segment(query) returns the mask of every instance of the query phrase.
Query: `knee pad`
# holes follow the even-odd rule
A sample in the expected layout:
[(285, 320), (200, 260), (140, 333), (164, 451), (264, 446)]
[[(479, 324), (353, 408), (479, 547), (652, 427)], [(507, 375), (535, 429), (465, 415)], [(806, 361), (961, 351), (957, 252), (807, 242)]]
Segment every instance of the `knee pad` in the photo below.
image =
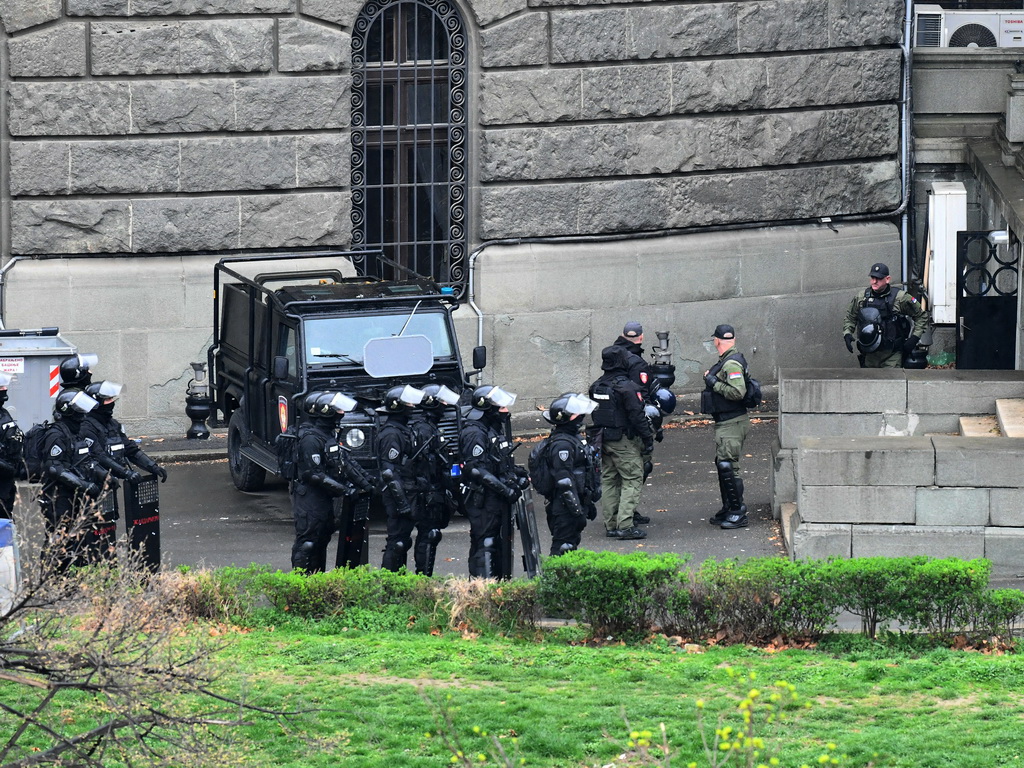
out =
[(496, 538), (492, 537), (488, 537), (482, 540), (482, 545), (483, 549), (489, 551), (495, 551), (497, 548), (497, 542)]
[(411, 543), (411, 539), (402, 539), (394, 542), (393, 547), (397, 552), (402, 553), (406, 552), (410, 549)]
[(428, 531), (426, 535), (426, 539), (427, 543), (434, 545), (438, 544), (442, 540), (443, 536), (441, 530), (435, 528)]
[(568, 552), (576, 550), (576, 545), (567, 542), (562, 544), (559, 548), (559, 553), (564, 554)]

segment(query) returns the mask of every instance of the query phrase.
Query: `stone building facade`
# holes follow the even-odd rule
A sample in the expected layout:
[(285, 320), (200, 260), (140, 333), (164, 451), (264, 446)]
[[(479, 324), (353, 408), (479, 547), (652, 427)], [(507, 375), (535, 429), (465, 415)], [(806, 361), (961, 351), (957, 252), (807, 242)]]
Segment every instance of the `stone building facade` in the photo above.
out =
[[(464, 202), (464, 242), (454, 274), (470, 300), (458, 313), (463, 345), (486, 342), (491, 359), (486, 377), (519, 392), (526, 409), (593, 379), (601, 350), (630, 318), (671, 333), (681, 389), (695, 388), (711, 357), (702, 343), (717, 322), (733, 322), (760, 378), (771, 382), (778, 366), (855, 365), (840, 342), (841, 313), (873, 261), (900, 262), (899, 213), (904, 195), (900, 165), (904, 3), (891, 0), (692, 0), (688, 2), (577, 0), (422, 0), (421, 9), (462, 23), (465, 64)], [(2, 60), (2, 167), (3, 323), (8, 327), (55, 325), (80, 349), (101, 354), (101, 375), (128, 383), (121, 416), (134, 429), (176, 431), (192, 360), (203, 360), (210, 337), (213, 252), (353, 244), (353, 37), (366, 5), (358, 0), (0, 0), (6, 44)]]

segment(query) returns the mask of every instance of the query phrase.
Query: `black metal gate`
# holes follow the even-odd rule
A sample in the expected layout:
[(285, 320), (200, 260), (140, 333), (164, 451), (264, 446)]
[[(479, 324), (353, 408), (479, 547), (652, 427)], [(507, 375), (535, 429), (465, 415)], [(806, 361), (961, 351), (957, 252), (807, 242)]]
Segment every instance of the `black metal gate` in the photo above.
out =
[(989, 240), (987, 232), (958, 232), (957, 237), (957, 369), (1015, 369), (1020, 243), (1015, 239), (1000, 252), (1000, 248)]

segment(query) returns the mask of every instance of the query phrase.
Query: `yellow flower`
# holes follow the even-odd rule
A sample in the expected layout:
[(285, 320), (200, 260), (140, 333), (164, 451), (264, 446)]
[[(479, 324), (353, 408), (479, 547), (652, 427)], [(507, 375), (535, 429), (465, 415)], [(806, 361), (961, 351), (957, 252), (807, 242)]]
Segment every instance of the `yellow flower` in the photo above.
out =
[(748, 698), (753, 699), (757, 698), (760, 694), (761, 692), (757, 689), (755, 688), (750, 690), (748, 694)]
[(472, 729), (474, 733), (479, 734), (480, 734), (481, 730), (479, 726), (473, 726), (473, 728)]
[(482, 753), (478, 753), (477, 758), (478, 762), (486, 762), (487, 758), (487, 756), (486, 755)]
[(631, 731), (629, 735), (630, 740), (635, 740), (640, 738), (640, 732), (636, 731)]
[(699, 710), (704, 708), (704, 701), (703, 699), (700, 699), (696, 700), (696, 706)]

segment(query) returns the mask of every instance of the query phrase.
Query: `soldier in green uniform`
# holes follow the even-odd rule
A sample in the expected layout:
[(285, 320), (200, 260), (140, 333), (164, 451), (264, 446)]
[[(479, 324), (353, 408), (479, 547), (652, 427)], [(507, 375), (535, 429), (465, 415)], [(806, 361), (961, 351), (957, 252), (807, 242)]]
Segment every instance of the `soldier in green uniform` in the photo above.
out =
[(750, 425), (747, 409), (743, 404), (747, 388), (747, 364), (743, 356), (735, 348), (735, 330), (731, 325), (723, 324), (715, 328), (712, 339), (720, 359), (703, 375), (706, 387), (702, 393), (701, 411), (713, 416), (716, 452), (715, 460), (723, 507), (708, 521), (725, 529), (742, 528), (748, 525), (747, 509), (743, 501), (743, 482), (739, 475), (739, 462)]
[(927, 327), (928, 317), (920, 303), (909, 293), (890, 286), (891, 277), (888, 267), (883, 263), (875, 263), (869, 271), (870, 286), (861, 294), (856, 295), (851, 302), (844, 325), (844, 341), (849, 352), (853, 353), (856, 344), (860, 365), (864, 368), (899, 368), (904, 366), (904, 358), (916, 348)]

